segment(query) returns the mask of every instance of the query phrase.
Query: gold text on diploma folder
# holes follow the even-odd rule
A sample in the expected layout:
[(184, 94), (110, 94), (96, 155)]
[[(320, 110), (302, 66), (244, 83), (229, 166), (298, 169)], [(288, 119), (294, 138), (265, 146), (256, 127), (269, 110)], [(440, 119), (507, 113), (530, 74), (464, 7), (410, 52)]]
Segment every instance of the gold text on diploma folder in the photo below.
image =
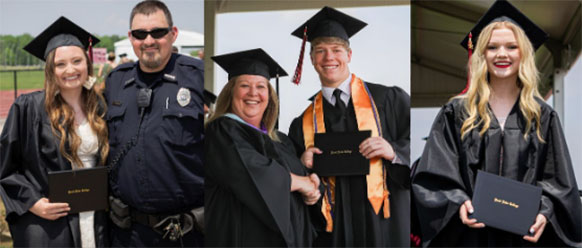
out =
[(508, 201), (494, 197), (494, 203), (498, 203), (504, 205), (508, 205), (508, 206), (516, 208), (516, 209), (519, 208), (519, 204), (518, 206), (516, 203)]
[(67, 194), (71, 195), (72, 194), (85, 193), (90, 192), (90, 189), (86, 188), (82, 188), (80, 189), (75, 189), (69, 190), (68, 189)]
[(330, 151), (330, 155), (348, 154), (351, 154), (352, 152), (352, 150), (338, 150), (336, 151)]

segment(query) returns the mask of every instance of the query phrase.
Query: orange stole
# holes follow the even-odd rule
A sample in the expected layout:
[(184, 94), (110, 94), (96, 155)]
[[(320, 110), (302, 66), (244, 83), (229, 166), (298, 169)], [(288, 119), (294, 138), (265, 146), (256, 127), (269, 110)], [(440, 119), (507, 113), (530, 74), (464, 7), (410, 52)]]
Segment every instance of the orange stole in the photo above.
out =
[[(379, 115), (375, 104), (361, 79), (352, 74), (352, 80), (350, 83), (351, 95), (359, 130), (372, 130), (372, 137), (382, 136), (381, 131), (381, 127)], [(367, 182), (367, 193), (369, 201), (377, 215), (383, 205), (384, 218), (390, 218), (389, 202), (388, 198), (389, 194), (385, 181), (386, 177), (386, 173), (381, 158), (374, 158), (370, 160), (370, 173), (366, 176)], [(323, 112), (323, 98), (321, 90), (316, 96), (312, 103), (303, 114), (303, 128), (305, 147), (307, 148), (314, 145), (314, 133), (325, 133), (325, 126)], [(326, 231), (333, 232), (333, 219), (331, 213), (335, 204), (335, 177), (323, 177), (322, 182), (326, 188), (321, 210), (327, 222)]]

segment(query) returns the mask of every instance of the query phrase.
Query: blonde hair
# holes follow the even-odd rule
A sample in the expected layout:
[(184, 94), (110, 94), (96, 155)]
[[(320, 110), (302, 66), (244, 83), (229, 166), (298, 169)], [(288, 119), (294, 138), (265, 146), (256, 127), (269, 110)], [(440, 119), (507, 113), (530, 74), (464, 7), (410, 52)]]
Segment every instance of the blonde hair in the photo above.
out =
[(349, 42), (343, 39), (336, 37), (319, 37), (314, 39), (311, 42), (310, 50), (310, 54), (312, 54), (315, 47), (321, 43), (336, 44), (340, 45), (348, 52), (352, 51), (349, 45)]
[(487, 63), (485, 57), (485, 52), (494, 29), (507, 28), (512, 30), (516, 38), (521, 57), (518, 73), (517, 85), (520, 89), (519, 106), (521, 112), (526, 120), (526, 130), (524, 134), (524, 140), (530, 134), (532, 120), (535, 120), (536, 133), (539, 140), (543, 142), (540, 129), (541, 108), (535, 97), (541, 98), (538, 91), (539, 73), (536, 67), (534, 58), (535, 54), (534, 48), (523, 30), (513, 23), (506, 21), (494, 22), (486, 26), (482, 31), (479, 36), (474, 53), (470, 60), (470, 85), (467, 93), (456, 97), (462, 99), (467, 117), (464, 121), (461, 128), (461, 137), (463, 138), (473, 129), (482, 125), (479, 135), (482, 136), (490, 126), (491, 120), (491, 114), (488, 108), (488, 104), (491, 91), (488, 81), (488, 72)]
[[(83, 167), (83, 164), (77, 154), (78, 149), (81, 143), (81, 138), (75, 133), (74, 118), (74, 112), (71, 106), (66, 103), (58, 92), (59, 88), (56, 82), (57, 78), (55, 74), (55, 54), (56, 48), (47, 55), (45, 70), (45, 106), (51, 125), (53, 133), (59, 140), (59, 149), (62, 155), (69, 161), (73, 167)], [(108, 132), (106, 123), (103, 118), (106, 112), (106, 106), (105, 101), (102, 95), (94, 89), (90, 90), (82, 87), (82, 93), (81, 97), (82, 101), (81, 106), (86, 115), (91, 128), (97, 136), (99, 150), (100, 164), (104, 165), (109, 151), (108, 136)], [(86, 53), (83, 53), (87, 64), (88, 76), (93, 75), (93, 69)], [(68, 141), (68, 148), (66, 145)]]
[[(267, 79), (267, 85), (269, 93), (269, 100), (266, 108), (261, 120), (267, 129), (267, 133), (270, 138), (275, 141), (280, 141), (280, 140), (275, 129), (275, 125), (278, 118), (279, 104), (277, 95), (275, 91)], [(235, 77), (231, 78), (221, 91), (217, 99), (214, 112), (208, 119), (207, 123), (211, 123), (211, 122), (227, 113), (233, 113), (232, 104), (232, 100), (238, 76)]]

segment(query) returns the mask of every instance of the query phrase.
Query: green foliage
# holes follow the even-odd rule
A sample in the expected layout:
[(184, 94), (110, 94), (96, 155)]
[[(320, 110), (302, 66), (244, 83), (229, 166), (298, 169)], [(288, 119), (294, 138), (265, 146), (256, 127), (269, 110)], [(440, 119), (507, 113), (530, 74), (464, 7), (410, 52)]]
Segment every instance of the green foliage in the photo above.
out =
[(94, 46), (96, 47), (103, 48), (107, 48), (107, 52), (114, 51), (114, 43), (121, 40), (126, 38), (125, 36), (113, 35), (107, 36), (109, 35), (104, 35), (106, 36), (97, 36), (100, 40), (100, 42)]
[(23, 47), (27, 45), (33, 38), (30, 34), (24, 34), (16, 36), (10, 35), (0, 35), (0, 65), (8, 65), (12, 66), (19, 65), (38, 65), (42, 63), (42, 61), (27, 52), (23, 50)]
[[(45, 63), (22, 49), (35, 38), (29, 34), (16, 35), (18, 36), (10, 35), (0, 35), (0, 66), (30, 66), (37, 65), (41, 66)], [(94, 46), (97, 47), (105, 47), (109, 51), (114, 51), (114, 43), (125, 38), (124, 36), (114, 35), (106, 35), (97, 37), (102, 41)]]

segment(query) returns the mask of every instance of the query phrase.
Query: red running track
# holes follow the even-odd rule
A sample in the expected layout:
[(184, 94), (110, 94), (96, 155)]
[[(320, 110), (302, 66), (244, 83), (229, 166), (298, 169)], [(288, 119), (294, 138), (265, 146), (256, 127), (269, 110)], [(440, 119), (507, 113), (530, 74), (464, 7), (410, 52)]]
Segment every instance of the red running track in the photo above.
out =
[[(10, 108), (15, 99), (14, 98), (14, 91), (12, 90), (1, 90), (0, 93), (0, 119), (4, 119), (6, 118)], [(25, 90), (18, 90), (17, 93), (19, 95), (27, 93), (42, 90), (40, 89), (27, 89)]]

